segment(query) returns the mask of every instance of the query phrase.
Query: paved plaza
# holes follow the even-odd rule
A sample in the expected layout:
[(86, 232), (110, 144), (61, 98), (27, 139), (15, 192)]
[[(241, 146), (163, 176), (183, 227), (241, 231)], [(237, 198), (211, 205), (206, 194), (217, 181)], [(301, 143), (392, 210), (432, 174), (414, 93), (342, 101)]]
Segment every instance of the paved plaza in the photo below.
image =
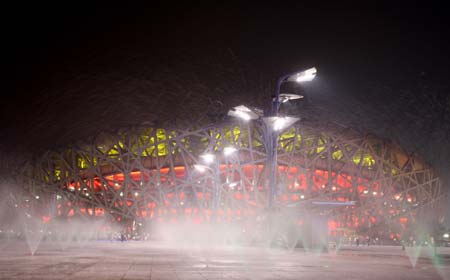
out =
[(43, 242), (39, 247), (35, 255), (31, 256), (25, 243), (18, 241), (0, 241), (0, 279), (7, 279), (144, 279), (441, 279), (450, 280), (450, 248), (437, 248), (438, 257), (433, 257), (433, 250), (428, 247), (409, 248), (405, 251), (395, 246), (364, 246), (354, 247), (346, 246), (324, 253), (300, 250), (288, 251), (277, 249), (246, 247), (235, 247), (207, 248), (181, 246), (175, 247), (156, 243), (131, 241), (125, 242), (98, 241), (81, 244), (62, 244)]

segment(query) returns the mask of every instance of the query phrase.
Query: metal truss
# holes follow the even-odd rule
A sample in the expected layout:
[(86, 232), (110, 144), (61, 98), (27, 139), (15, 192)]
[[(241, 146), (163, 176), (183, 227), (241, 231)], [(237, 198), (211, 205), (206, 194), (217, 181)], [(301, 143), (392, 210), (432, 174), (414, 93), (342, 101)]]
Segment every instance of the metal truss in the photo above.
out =
[[(200, 223), (215, 220), (226, 222), (255, 218), (268, 207), (268, 175), (266, 146), (264, 142), (263, 128), (257, 123), (234, 123), (224, 122), (196, 129), (133, 128), (109, 134), (101, 134), (91, 141), (58, 150), (49, 151), (31, 165), (23, 168), (35, 191), (57, 192), (60, 199), (57, 215), (64, 216), (80, 214), (96, 216), (111, 214), (118, 220), (147, 220), (175, 222), (181, 219), (192, 219)], [(355, 205), (331, 209), (328, 214), (333, 218), (337, 228), (375, 228), (379, 225), (389, 225), (393, 228), (412, 223), (420, 209), (433, 207), (441, 194), (441, 182), (432, 169), (419, 159), (406, 153), (398, 146), (370, 135), (361, 135), (349, 129), (335, 126), (319, 126), (300, 124), (279, 135), (276, 207), (302, 210), (311, 208), (313, 201), (356, 201)], [(201, 163), (199, 156), (205, 153), (216, 153), (216, 161), (201, 172), (193, 167)], [(238, 152), (228, 157), (224, 156), (222, 152), (227, 145), (237, 148)]]

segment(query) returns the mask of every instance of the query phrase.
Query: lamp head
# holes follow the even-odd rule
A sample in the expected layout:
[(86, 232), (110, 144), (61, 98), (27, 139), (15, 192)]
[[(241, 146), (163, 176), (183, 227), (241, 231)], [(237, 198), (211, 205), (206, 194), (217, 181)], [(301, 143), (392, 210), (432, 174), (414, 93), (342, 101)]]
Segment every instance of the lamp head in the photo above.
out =
[(195, 164), (194, 166), (195, 170), (196, 170), (203, 173), (203, 172), (207, 171), (205, 170), (210, 168), (204, 165), (199, 164)]
[(238, 150), (234, 147), (232, 146), (228, 146), (224, 148), (223, 151), (223, 152), (225, 156), (229, 156), (235, 153)]
[(290, 75), (287, 79), (287, 81), (295, 82), (300, 83), (311, 81), (314, 79), (317, 73), (317, 69), (315, 67)]
[(215, 156), (216, 155), (212, 154), (206, 153), (208, 154), (204, 154), (200, 155), (200, 157), (204, 163), (209, 164), (213, 162), (214, 162), (215, 158)]
[(258, 119), (259, 117), (259, 112), (256, 112), (247, 107), (243, 105), (238, 105), (240, 106), (237, 106), (228, 111), (228, 115), (230, 116), (239, 118), (246, 121)]
[(285, 93), (281, 93), (279, 96), (279, 101), (280, 103), (284, 103), (289, 101), (292, 100), (296, 100), (301, 99), (305, 96), (295, 94)]

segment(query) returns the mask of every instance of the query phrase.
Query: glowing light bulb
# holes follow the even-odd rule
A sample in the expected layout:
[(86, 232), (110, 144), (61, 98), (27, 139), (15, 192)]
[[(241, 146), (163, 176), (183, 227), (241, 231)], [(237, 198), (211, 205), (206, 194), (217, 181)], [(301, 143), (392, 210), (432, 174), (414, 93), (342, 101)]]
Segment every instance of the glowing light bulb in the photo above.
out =
[(223, 150), (224, 155), (227, 156), (228, 156), (236, 152), (238, 150), (234, 147), (225, 147)]
[[(195, 164), (194, 167), (197, 171), (201, 172), (205, 172), (208, 167), (205, 167), (207, 166)], [(201, 183), (199, 180), (198, 183)]]
[(200, 157), (204, 162), (208, 164), (214, 162), (215, 158), (216, 157), (212, 154), (202, 154), (204, 155), (200, 155)]
[(295, 81), (299, 83), (303, 82), (312, 81), (315, 77), (317, 73), (317, 69), (314, 67), (309, 69), (308, 69), (297, 74), (295, 80)]

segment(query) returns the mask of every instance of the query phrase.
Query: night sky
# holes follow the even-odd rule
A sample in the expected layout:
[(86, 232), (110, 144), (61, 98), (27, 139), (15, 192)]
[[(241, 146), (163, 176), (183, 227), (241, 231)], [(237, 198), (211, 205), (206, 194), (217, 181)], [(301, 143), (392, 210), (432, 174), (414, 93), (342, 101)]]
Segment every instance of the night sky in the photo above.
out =
[[(247, 91), (261, 79), (269, 83), (284, 73), (313, 66), (320, 70), (316, 84), (308, 87), (324, 100), (324, 106), (350, 98), (371, 109), (371, 102), (389, 104), (393, 95), (405, 91), (414, 96), (418, 85), (425, 80), (429, 87), (444, 88), (443, 103), (448, 87), (449, 65), (448, 21), (445, 8), (437, 4), (417, 5), (413, 1), (388, 5), (357, 6), (325, 3), (314, 7), (278, 1), (272, 4), (253, 3), (237, 5), (209, 3), (195, 6), (191, 3), (163, 5), (85, 5), (29, 6), (11, 7), (4, 10), (2, 41), (7, 50), (2, 52), (4, 69), (7, 75), (0, 121), (3, 147), (9, 150), (33, 150), (35, 146), (44, 149), (86, 136), (78, 132), (84, 128), (87, 133), (129, 124), (134, 120), (151, 118), (149, 107), (123, 109), (132, 96), (147, 97), (151, 104), (159, 104), (154, 92), (144, 86), (146, 81), (152, 80), (152, 89), (169, 86), (172, 100), (163, 101), (169, 104), (177, 101), (177, 83), (181, 99), (185, 94), (185, 89), (192, 85), (191, 73), (207, 84), (205, 92), (222, 92), (225, 97), (228, 90), (218, 91), (214, 84), (231, 89), (240, 87), (232, 77), (218, 75), (211, 77), (217, 66), (238, 71), (245, 69), (244, 77), (255, 80), (239, 93), (245, 101)], [(368, 130), (376, 130), (378, 124), (374, 123)], [(423, 133), (422, 139), (429, 137)]]

